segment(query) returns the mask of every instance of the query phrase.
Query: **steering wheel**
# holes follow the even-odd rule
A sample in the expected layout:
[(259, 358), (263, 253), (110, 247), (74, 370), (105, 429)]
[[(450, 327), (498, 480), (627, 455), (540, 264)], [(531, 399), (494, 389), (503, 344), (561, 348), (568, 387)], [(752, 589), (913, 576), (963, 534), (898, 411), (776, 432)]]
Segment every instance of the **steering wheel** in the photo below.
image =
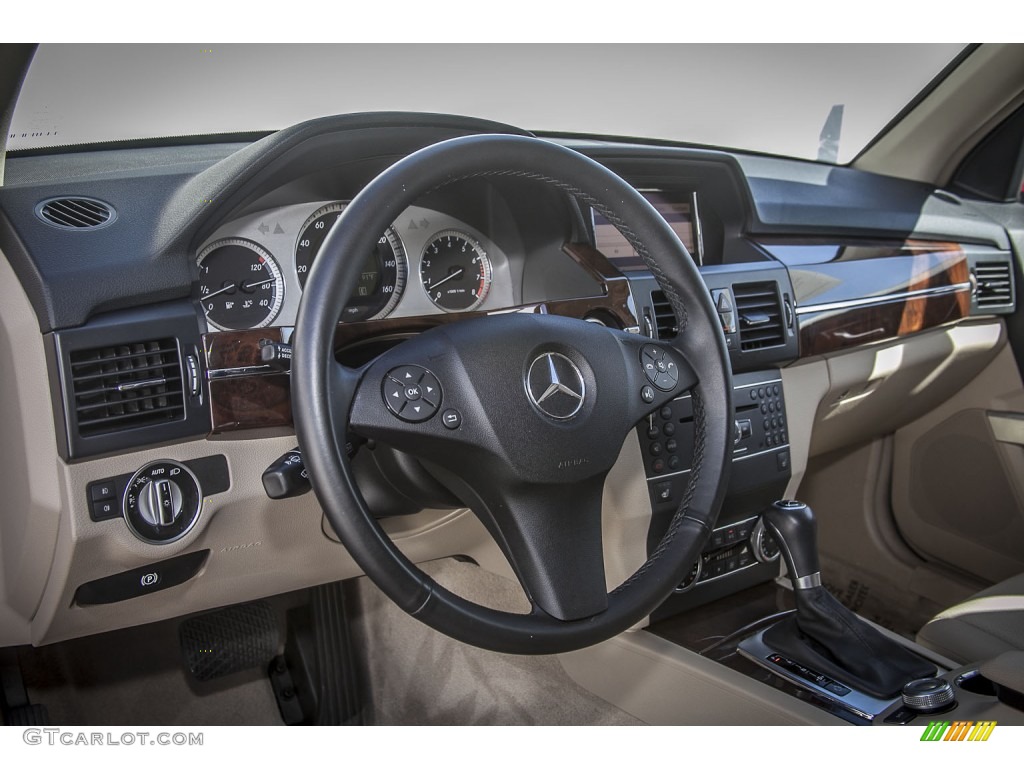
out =
[[(724, 340), (710, 296), (686, 248), (654, 208), (626, 182), (588, 157), (547, 141), (519, 136), (475, 135), (444, 141), (407, 156), (379, 175), (352, 200), (326, 239), (308, 277), (293, 339), (292, 400), (300, 446), (316, 493), (334, 530), (365, 574), (402, 609), (436, 629), (463, 642), (502, 653), (564, 653), (599, 642), (624, 631), (654, 610), (686, 576), (712, 529), (727, 485), (732, 439), (731, 375)], [(424, 194), (462, 179), (514, 176), (555, 186), (600, 212), (620, 230), (655, 275), (680, 321), (678, 335), (671, 344), (565, 317), (514, 312), (440, 325), (398, 345), (357, 371), (335, 361), (334, 337), (346, 297), (353, 291), (365, 256), (401, 212)], [(533, 606), (529, 614), (506, 613), (472, 603), (441, 587), (406, 558), (377, 523), (357, 489), (344, 447), (350, 431), (413, 455), (479, 517), (504, 552)], [(613, 592), (607, 593), (602, 547), (602, 491), (628, 433), (643, 417), (691, 389), (695, 430), (694, 456), (688, 484), (666, 533), (645, 563)]]

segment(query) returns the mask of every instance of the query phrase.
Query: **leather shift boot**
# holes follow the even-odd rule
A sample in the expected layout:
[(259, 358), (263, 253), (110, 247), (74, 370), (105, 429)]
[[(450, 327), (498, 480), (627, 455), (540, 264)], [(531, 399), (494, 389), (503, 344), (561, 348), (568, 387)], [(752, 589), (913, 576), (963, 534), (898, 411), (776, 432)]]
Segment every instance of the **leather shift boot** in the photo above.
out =
[(794, 590), (797, 608), (795, 616), (783, 620), (766, 631), (763, 638), (768, 647), (789, 658), (851, 687), (882, 699), (898, 696), (904, 684), (915, 679), (935, 676), (936, 667), (913, 654), (860, 619), (837, 600), (823, 587)]

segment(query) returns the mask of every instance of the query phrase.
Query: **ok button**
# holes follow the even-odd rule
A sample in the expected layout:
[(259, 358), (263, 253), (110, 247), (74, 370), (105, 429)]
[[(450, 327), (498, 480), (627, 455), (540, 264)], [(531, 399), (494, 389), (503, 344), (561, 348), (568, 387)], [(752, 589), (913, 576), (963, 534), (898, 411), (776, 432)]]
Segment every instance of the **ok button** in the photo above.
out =
[(404, 393), (407, 400), (412, 401), (419, 400), (422, 395), (421, 391), (418, 385), (414, 385), (406, 388)]

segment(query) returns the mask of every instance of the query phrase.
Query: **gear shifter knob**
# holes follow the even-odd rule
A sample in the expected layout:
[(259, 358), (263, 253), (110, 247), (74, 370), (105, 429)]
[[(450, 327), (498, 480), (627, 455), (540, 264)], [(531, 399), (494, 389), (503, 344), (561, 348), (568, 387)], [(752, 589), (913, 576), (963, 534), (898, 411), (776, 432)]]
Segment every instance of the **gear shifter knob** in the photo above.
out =
[(820, 569), (817, 546), (817, 528), (814, 514), (810, 507), (802, 502), (790, 500), (781, 500), (773, 503), (763, 514), (764, 523), (777, 539), (791, 579), (795, 589), (809, 589), (821, 585)]

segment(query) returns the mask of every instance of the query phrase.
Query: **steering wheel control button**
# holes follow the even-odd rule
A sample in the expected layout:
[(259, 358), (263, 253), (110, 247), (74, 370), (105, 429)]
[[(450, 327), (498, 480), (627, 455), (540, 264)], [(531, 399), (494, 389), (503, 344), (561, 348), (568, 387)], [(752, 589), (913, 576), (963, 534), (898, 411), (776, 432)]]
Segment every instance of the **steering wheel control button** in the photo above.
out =
[(444, 411), (441, 418), (444, 426), (449, 429), (452, 430), (458, 429), (462, 422), (461, 414), (455, 409), (449, 408)]
[(648, 344), (641, 347), (641, 361), (645, 375), (649, 382), (662, 391), (671, 391), (676, 387), (679, 381), (679, 372), (678, 367), (672, 357), (663, 349), (654, 345)]
[(438, 379), (426, 369), (419, 366), (404, 365), (393, 369), (384, 377), (382, 384), (382, 397), (388, 410), (394, 415), (405, 421), (415, 423), (426, 421), (436, 414), (442, 401), (442, 391)]
[(649, 385), (645, 385), (641, 388), (640, 395), (642, 400), (646, 403), (650, 403), (654, 401), (655, 397), (655, 392), (653, 388)]
[(421, 395), (424, 400), (434, 405), (439, 405), (441, 400), (441, 389), (440, 384), (434, 375), (425, 370), (419, 384)]
[(126, 488), (123, 500), (123, 514), (129, 528), (140, 540), (154, 544), (165, 544), (181, 538), (192, 528), (198, 518), (203, 494), (198, 481), (189, 468), (169, 459), (148, 464), (133, 475)]

